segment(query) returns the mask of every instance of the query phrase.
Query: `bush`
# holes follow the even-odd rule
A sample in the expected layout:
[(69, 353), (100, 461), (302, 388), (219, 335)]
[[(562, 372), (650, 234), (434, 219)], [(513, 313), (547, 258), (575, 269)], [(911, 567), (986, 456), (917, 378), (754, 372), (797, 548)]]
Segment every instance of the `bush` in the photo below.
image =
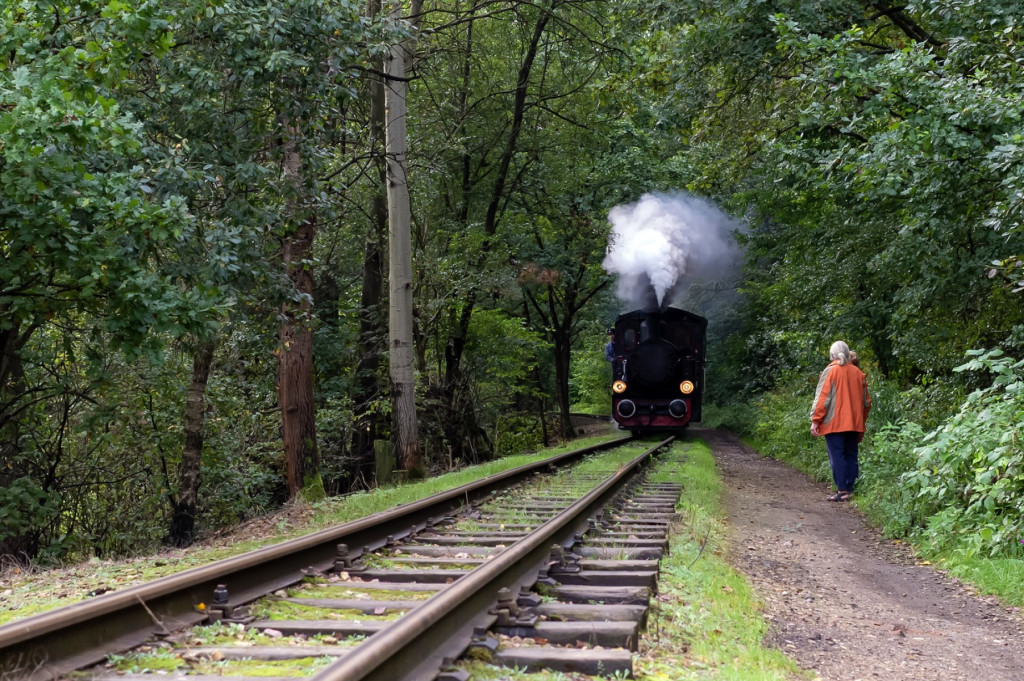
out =
[(955, 371), (990, 371), (994, 376), (991, 386), (972, 392), (956, 414), (923, 438), (923, 445), (916, 449), (917, 462), (914, 468), (900, 478), (913, 495), (919, 517), (927, 519), (921, 537), (939, 547), (957, 546), (972, 554), (1008, 557), (1024, 555), (1020, 541), (1024, 527), (1024, 446), (1021, 442), (1024, 426), (1024, 362), (1015, 362), (998, 350), (970, 352), (974, 358)]
[(573, 350), (571, 360), (571, 374), (569, 383), (571, 406), (573, 412), (597, 415), (611, 415), (612, 399), (611, 385), (612, 379), (610, 366), (604, 355), (604, 336), (588, 336), (583, 350)]
[(755, 407), (749, 403), (722, 405), (707, 403), (703, 407), (701, 425), (708, 428), (719, 429), (726, 429), (742, 437), (749, 437), (755, 432), (757, 411)]
[(53, 492), (44, 491), (35, 481), (27, 477), (16, 478), (9, 486), (0, 487), (0, 543), (7, 543), (11, 540), (26, 535), (37, 534), (59, 514), (59, 495)]
[[(498, 416), (495, 423), (493, 437), (496, 453), (501, 456), (509, 456), (539, 449), (544, 445), (542, 427), (538, 414), (533, 414), (517, 412), (509, 412)], [(549, 430), (554, 426), (549, 424)]]
[(857, 487), (859, 495), (870, 500), (865, 509), (870, 520), (889, 536), (906, 536), (916, 523), (922, 523), (920, 515), (916, 514), (913, 495), (900, 481), (901, 476), (914, 467), (917, 460), (915, 450), (920, 444), (924, 436), (924, 431), (917, 423), (901, 420), (896, 423), (888, 422), (881, 426), (870, 441), (870, 446), (862, 448), (863, 454), (859, 457), (861, 474)]
[(756, 403), (756, 421), (752, 437), (756, 447), (763, 455), (784, 460), (820, 480), (830, 480), (828, 460), (823, 443), (810, 434), (810, 408), (813, 397), (813, 384), (801, 381), (781, 386), (774, 392), (762, 396)]

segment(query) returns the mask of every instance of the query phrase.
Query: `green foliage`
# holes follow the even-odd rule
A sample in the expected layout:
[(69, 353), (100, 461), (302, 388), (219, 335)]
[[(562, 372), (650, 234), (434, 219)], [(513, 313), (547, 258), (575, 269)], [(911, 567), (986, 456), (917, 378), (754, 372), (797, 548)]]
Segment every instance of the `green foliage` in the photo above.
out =
[[(5, 68), (0, 69), (0, 184), (0, 242), (3, 256), (0, 268), (0, 330), (11, 332), (34, 327), (55, 316), (91, 311), (131, 352), (157, 341), (150, 329), (178, 331), (196, 327), (195, 307), (203, 307), (203, 299), (183, 295), (176, 279), (155, 267), (159, 252), (180, 243), (189, 221), (181, 198), (168, 195), (161, 200), (154, 192), (153, 169), (145, 157), (142, 127), (112, 96), (110, 79), (130, 51), (120, 41), (129, 40), (142, 49), (164, 50), (163, 37), (151, 15), (142, 24), (120, 14), (102, 19), (88, 7), (64, 6), (57, 10), (57, 24), (48, 19), (27, 22), (21, 12), (41, 10), (34, 2), (8, 5), (0, 16), (9, 30), (0, 33), (0, 51)], [(60, 19), (97, 29), (91, 42), (61, 26)], [(152, 14), (153, 4), (148, 2), (134, 18)], [(96, 41), (106, 39), (121, 47), (105, 50)]]
[(916, 467), (902, 476), (901, 481), (914, 497), (918, 516), (926, 526), (923, 537), (939, 546), (957, 546), (969, 554), (980, 553), (990, 556), (1024, 557), (1024, 547), (1019, 543), (1024, 534), (1024, 451), (1020, 440), (1024, 426), (1024, 361), (1013, 361), (998, 351), (971, 351), (973, 358), (957, 371), (988, 371), (994, 376), (991, 385), (971, 393), (958, 412), (926, 436), (916, 451)]
[(471, 322), (467, 350), (470, 371), (478, 388), (478, 399), (481, 404), (500, 403), (500, 398), (508, 395), (509, 386), (517, 384), (522, 376), (531, 374), (535, 368), (536, 358), (548, 347), (538, 334), (527, 328), (523, 321), (496, 310), (482, 310), (475, 313)]
[[(126, 553), (152, 548), (165, 531), (168, 512), (178, 493), (178, 470), (183, 444), (182, 416), (194, 341), (216, 335), (220, 348), (208, 387), (199, 513), (203, 529), (268, 510), (281, 500), (279, 426), (274, 403), (274, 333), (281, 302), (291, 295), (275, 264), (296, 188), (280, 178), (282, 127), (301, 121), (308, 178), (326, 175), (335, 128), (322, 120), (350, 96), (360, 60), (386, 47), (391, 31), (360, 17), (357, 3), (302, 0), (281, 5), (223, 2), (48, 3), (16, 0), (0, 7), (0, 308), (0, 450), (6, 479), (24, 476), (57, 501), (57, 511), (19, 544), (7, 540), (0, 549), (27, 558), (49, 546), (51, 559)], [(335, 218), (331, 196), (316, 192), (321, 217), (329, 222)]]
[(582, 348), (572, 352), (572, 367), (570, 381), (571, 409), (575, 412), (597, 415), (611, 415), (611, 372), (609, 362), (605, 359), (604, 348), (607, 338), (596, 331), (585, 337)]
[(810, 435), (810, 408), (813, 397), (814, 385), (809, 380), (779, 387), (775, 392), (762, 395), (756, 402), (756, 424), (750, 438), (763, 455), (787, 461), (821, 480), (830, 480), (830, 469), (823, 441)]
[[(663, 39), (666, 69), (681, 84), (668, 101), (694, 143), (680, 154), (693, 166), (692, 188), (715, 195), (751, 220), (747, 234), (749, 307), (743, 337), (753, 341), (743, 373), (756, 390), (786, 379), (780, 371), (807, 349), (840, 338), (856, 338), (884, 376), (898, 378), (905, 387), (926, 376), (933, 381), (949, 374), (968, 348), (1006, 343), (1021, 318), (1021, 308), (1004, 284), (1013, 279), (1010, 255), (1021, 252), (1019, 133), (1021, 118), (1020, 26), (1004, 3), (971, 3), (964, 13), (939, 0), (929, 0), (875, 14), (863, 3), (833, 0), (819, 3), (650, 2), (658, 25), (678, 40)], [(743, 357), (739, 347), (729, 357)]]
[(22, 477), (16, 479), (8, 486), (0, 488), (0, 541), (23, 534), (39, 531), (58, 514), (59, 502), (55, 493), (44, 491), (32, 478)]
[[(870, 520), (889, 536), (906, 537), (913, 528), (916, 518), (915, 502), (911, 491), (900, 482), (901, 477), (914, 468), (917, 462), (915, 450), (920, 444), (925, 432), (915, 422), (905, 421), (884, 421), (868, 445), (861, 448), (860, 465), (861, 476), (857, 484), (857, 494), (871, 501), (863, 506)], [(877, 403), (880, 399), (876, 394), (874, 398)]]
[(757, 408), (748, 402), (740, 402), (724, 405), (706, 402), (703, 409), (701, 426), (714, 429), (720, 428), (729, 430), (743, 437), (749, 437), (753, 435), (756, 424)]
[[(996, 356), (978, 355), (969, 371), (953, 372), (968, 347), (1024, 348), (1024, 310), (1018, 299), (1024, 238), (1024, 97), (1019, 9), (1013, 1), (925, 0), (880, 13), (854, 0), (797, 1), (645, 0), (601, 6), (571, 0), (553, 4), (549, 22), (537, 7), (464, 5), (426, 14), (410, 101), (410, 181), (416, 217), (416, 311), (420, 409), (436, 469), (498, 450), (535, 447), (552, 395), (582, 411), (607, 414), (610, 400), (600, 329), (616, 312), (602, 269), (608, 208), (650, 190), (683, 188), (715, 197), (748, 220), (745, 306), (719, 323), (710, 353), (707, 424), (735, 427), (776, 455), (827, 477), (824, 447), (806, 432), (813, 376), (830, 341), (844, 337), (861, 353), (876, 401), (864, 450), (864, 490), (895, 534), (927, 525), (935, 537), (971, 536), (970, 551), (987, 553), (1018, 530), (1016, 430), (1017, 367)], [(12, 1), (0, 7), (0, 432), (9, 542), (28, 532), (56, 557), (136, 551), (155, 542), (176, 493), (191, 346), (213, 335), (219, 344), (208, 389), (200, 508), (205, 528), (272, 509), (284, 497), (273, 352), (281, 304), (296, 297), (279, 270), (280, 245), (299, 200), (319, 218), (312, 266), (319, 279), (309, 323), (316, 336), (318, 436), (327, 491), (346, 491), (358, 456), (348, 450), (356, 410), (375, 419), (375, 437), (387, 437), (390, 418), (386, 389), (356, 396), (355, 364), (382, 344), (358, 337), (364, 243), (383, 244), (373, 207), (380, 188), (365, 74), (408, 27), (362, 18), (355, 2), (254, 3), (243, 0), (113, 3)], [(530, 29), (542, 28), (513, 139), (509, 126)], [(304, 160), (302, 187), (281, 175), (282, 140), (295, 134)], [(912, 468), (913, 496), (895, 478)], [(991, 387), (977, 369), (997, 373)]]
[(473, 382), (474, 404), (483, 422), (493, 424), (494, 440), (501, 439), (511, 449), (496, 448), (504, 454), (518, 453), (540, 444), (540, 425), (536, 416), (525, 414), (515, 403), (528, 404), (527, 399), (537, 396), (542, 390), (531, 378), (536, 377), (537, 363), (548, 347), (539, 335), (526, 327), (522, 320), (511, 317), (498, 310), (480, 310), (473, 314), (466, 350), (465, 368), (467, 375)]
[(542, 425), (538, 414), (530, 414), (518, 412), (511, 412), (498, 415), (495, 420), (493, 441), (496, 453), (502, 456), (514, 455), (537, 450), (544, 445)]

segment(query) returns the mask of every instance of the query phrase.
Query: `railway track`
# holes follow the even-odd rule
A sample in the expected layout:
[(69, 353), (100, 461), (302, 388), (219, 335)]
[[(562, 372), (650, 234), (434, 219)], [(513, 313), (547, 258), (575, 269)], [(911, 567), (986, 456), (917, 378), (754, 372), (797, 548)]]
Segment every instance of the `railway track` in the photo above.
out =
[[(657, 582), (657, 559), (667, 547), (667, 530), (680, 489), (671, 485), (643, 485), (641, 473), (656, 451), (671, 439), (626, 460), (600, 456), (595, 453), (624, 441), (572, 452), (352, 523), (19, 622), (0, 628), (0, 674), (6, 679), (50, 679), (109, 660), (88, 672), (95, 678), (110, 676), (129, 681), (136, 672), (158, 670), (192, 680), (221, 675), (293, 678), (314, 671), (317, 681), (467, 679), (468, 673), (454, 663), (466, 651), (471, 658), (519, 668), (568, 670), (594, 674), (631, 674), (631, 655)], [(553, 475), (537, 476), (590, 455), (594, 458)]]

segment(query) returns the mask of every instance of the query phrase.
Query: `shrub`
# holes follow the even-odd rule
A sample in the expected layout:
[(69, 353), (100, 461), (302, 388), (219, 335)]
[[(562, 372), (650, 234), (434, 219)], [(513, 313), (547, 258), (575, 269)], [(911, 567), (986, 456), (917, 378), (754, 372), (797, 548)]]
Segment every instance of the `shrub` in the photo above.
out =
[(0, 488), (0, 544), (19, 537), (38, 533), (59, 514), (59, 497), (56, 493), (43, 490), (35, 481), (28, 477), (19, 477), (8, 486)]
[(588, 336), (584, 348), (572, 351), (571, 374), (569, 384), (572, 411), (597, 415), (610, 415), (612, 402), (611, 383), (611, 369), (604, 355), (605, 338), (601, 336)]
[(749, 437), (755, 432), (757, 413), (756, 407), (748, 403), (723, 405), (706, 403), (703, 408), (701, 425), (708, 428), (727, 429), (742, 437)]
[(914, 497), (900, 481), (901, 476), (914, 467), (917, 460), (915, 451), (924, 437), (924, 430), (917, 424), (903, 419), (895, 423), (888, 422), (878, 428), (868, 447), (863, 447), (860, 462), (861, 475), (857, 486), (858, 494), (871, 500), (864, 507), (871, 521), (882, 528), (888, 536), (906, 536), (915, 524), (923, 522), (920, 514), (915, 514)]
[(998, 350), (970, 352), (974, 358), (955, 371), (990, 371), (993, 375), (992, 384), (970, 394), (957, 413), (925, 437), (923, 445), (916, 450), (917, 460), (914, 468), (900, 478), (914, 496), (918, 514), (928, 519), (922, 537), (936, 546), (958, 545), (970, 554), (979, 553), (1007, 557), (1024, 555), (1019, 541), (1024, 530), (1024, 446), (1021, 442), (1024, 420), (1024, 362), (1015, 362)]
[(752, 436), (757, 448), (763, 455), (784, 460), (809, 473), (819, 480), (826, 480), (830, 478), (827, 456), (823, 444), (810, 434), (810, 407), (813, 396), (813, 385), (802, 382), (791, 382), (785, 386), (780, 386), (775, 392), (763, 395), (756, 404), (756, 423)]

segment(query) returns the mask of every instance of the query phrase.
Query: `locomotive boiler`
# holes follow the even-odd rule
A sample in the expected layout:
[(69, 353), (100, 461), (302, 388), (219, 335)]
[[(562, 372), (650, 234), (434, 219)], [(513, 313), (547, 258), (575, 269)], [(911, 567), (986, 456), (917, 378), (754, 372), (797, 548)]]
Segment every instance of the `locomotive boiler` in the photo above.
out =
[(612, 395), (613, 416), (619, 427), (637, 433), (681, 430), (693, 421), (700, 421), (705, 373), (705, 349), (707, 321), (704, 317), (676, 308), (649, 311), (637, 310), (620, 315), (613, 326)]

